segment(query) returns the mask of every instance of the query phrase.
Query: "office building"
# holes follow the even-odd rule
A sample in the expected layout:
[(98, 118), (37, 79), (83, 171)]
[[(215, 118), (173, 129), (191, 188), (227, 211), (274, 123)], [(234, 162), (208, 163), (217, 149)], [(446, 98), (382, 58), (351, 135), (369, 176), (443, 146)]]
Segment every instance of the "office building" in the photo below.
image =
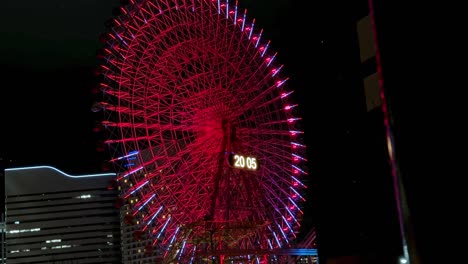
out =
[(6, 246), (6, 258), (8, 264), (23, 263), (121, 263), (120, 244), (120, 226), (119, 211), (115, 206), (117, 195), (116, 190), (108, 190), (108, 182), (116, 175), (112, 173), (73, 176), (52, 167), (44, 166), (34, 167), (11, 168), (5, 170)]

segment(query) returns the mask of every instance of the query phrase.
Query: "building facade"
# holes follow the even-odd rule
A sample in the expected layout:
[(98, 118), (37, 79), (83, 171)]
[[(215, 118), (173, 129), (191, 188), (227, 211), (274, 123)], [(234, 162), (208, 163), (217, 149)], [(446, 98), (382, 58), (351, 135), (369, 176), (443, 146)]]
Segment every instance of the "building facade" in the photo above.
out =
[(126, 216), (130, 215), (130, 208), (128, 203), (121, 208), (121, 222), (122, 256), (122, 260), (124, 264), (162, 263), (163, 251), (153, 244), (156, 242), (145, 233), (138, 233), (144, 227), (138, 222), (131, 218), (126, 221)]
[(6, 163), (4, 158), (0, 155), (0, 196), (3, 198), (1, 199), (0, 200), (0, 251), (1, 249), (0, 256), (0, 262), (1, 264), (5, 264), (6, 262), (6, 257), (5, 238), (6, 234), (5, 221), (4, 216), (5, 218), (5, 201), (4, 196), (5, 198), (4, 191), (5, 191), (4, 184), (4, 172)]
[(5, 195), (6, 259), (8, 264), (26, 263), (121, 263), (120, 242), (120, 224), (119, 211), (115, 206), (117, 195), (117, 190), (108, 190), (108, 184), (116, 175), (112, 173), (72, 176), (50, 166), (14, 168), (5, 170)]

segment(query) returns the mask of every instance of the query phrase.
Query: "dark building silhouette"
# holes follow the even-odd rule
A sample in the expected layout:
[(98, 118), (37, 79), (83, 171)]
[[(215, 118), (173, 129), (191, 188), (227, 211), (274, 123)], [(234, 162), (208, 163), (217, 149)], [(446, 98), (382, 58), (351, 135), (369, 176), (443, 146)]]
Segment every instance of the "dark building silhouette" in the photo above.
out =
[[(440, 103), (444, 101), (444, 88), (447, 84), (443, 81), (446, 63), (439, 63), (438, 58), (447, 56), (439, 41), (432, 40), (439, 32), (428, 25), (433, 18), (430, 12), (417, 12), (419, 7), (401, 6), (394, 1), (368, 0), (369, 8), (374, 21), (375, 44), (378, 56), (377, 62), (385, 105), (384, 110), (393, 143), (395, 175), (400, 209), (402, 235), (412, 264), (439, 262), (447, 262), (448, 258), (437, 253), (441, 241), (449, 239), (439, 237), (441, 233), (451, 233), (446, 231), (434, 233), (433, 229), (447, 229), (440, 223), (438, 215), (444, 218), (448, 218), (442, 207), (426, 205), (443, 205), (443, 195), (437, 196), (432, 192), (445, 184), (445, 179), (438, 181), (430, 181), (425, 175), (449, 175), (448, 171), (453, 167), (444, 163), (448, 151), (444, 148), (440, 149), (440, 144), (450, 146), (443, 139), (440, 129), (447, 130), (440, 118), (445, 119)], [(440, 38), (441, 42), (446, 42), (446, 38)], [(446, 29), (442, 26), (438, 26), (441, 31)], [(426, 87), (437, 87), (434, 89), (426, 89)], [(444, 7), (438, 5), (437, 10)]]
[[(382, 72), (382, 51), (377, 43), (382, 42), (382, 28), (375, 27), (375, 18), (383, 19), (382, 1), (374, 1), (381, 12), (372, 14), (368, 1), (339, 1), (330, 3), (322, 3), (321, 24), (326, 25), (322, 30), (323, 45), (322, 54), (316, 58), (321, 67), (315, 70), (319, 79), (320, 91), (310, 90), (312, 97), (307, 107), (310, 112), (327, 111), (326, 118), (312, 117), (307, 127), (307, 137), (311, 163), (312, 179), (310, 195), (315, 219), (317, 223), (318, 252), (322, 263), (399, 263), (401, 258), (405, 258), (404, 244), (405, 239), (409, 239), (407, 246), (413, 247), (411, 238), (406, 237), (410, 231), (410, 222), (405, 223), (405, 234), (401, 232), (399, 216), (402, 212), (397, 209), (402, 206), (406, 218), (409, 214), (407, 201), (397, 194), (394, 185), (395, 156), (390, 156), (399, 138), (389, 137), (389, 131), (395, 130), (394, 123), (387, 121), (398, 116), (389, 116), (391, 111), (388, 97), (384, 92)], [(406, 195), (405, 189), (399, 186), (399, 191)]]

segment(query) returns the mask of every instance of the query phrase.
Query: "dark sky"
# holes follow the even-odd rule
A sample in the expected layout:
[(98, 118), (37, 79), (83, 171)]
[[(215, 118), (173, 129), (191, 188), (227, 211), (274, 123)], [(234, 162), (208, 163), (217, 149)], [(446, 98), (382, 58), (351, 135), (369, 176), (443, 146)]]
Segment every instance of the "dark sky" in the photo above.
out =
[(100, 43), (98, 37), (105, 30), (104, 23), (110, 16), (112, 9), (119, 1), (105, 0), (62, 1), (56, 0), (40, 1), (8, 1), (2, 3), (0, 22), (1, 39), (0, 44), (0, 74), (2, 81), (2, 103), (3, 109), (1, 154), (14, 161), (12, 165), (51, 165), (70, 173), (78, 173), (95, 172), (98, 164), (92, 130), (94, 120), (89, 110), (92, 100), (91, 91), (93, 84), (92, 68), (96, 62), (95, 55)]
[[(89, 109), (94, 99), (91, 92), (95, 85), (92, 70), (97, 63), (95, 55), (100, 46), (99, 35), (105, 31), (105, 22), (112, 17), (112, 10), (120, 4), (118, 0), (98, 0), (63, 1), (59, 0), (35, 1), (27, 0), (21, 1), (7, 0), (2, 2), (0, 18), (0, 74), (2, 82), (2, 138), (0, 154), (13, 160), (13, 166), (32, 165), (52, 165), (70, 173), (81, 173), (94, 172), (99, 169), (103, 157), (103, 153), (96, 153), (96, 141), (92, 130), (96, 117)], [(319, 64), (323, 38), (321, 36), (325, 23), (320, 21), (320, 1), (306, 9), (297, 6), (286, 0), (272, 0), (240, 1), (242, 6), (248, 9), (250, 19), (256, 18), (258, 26), (264, 28), (264, 38), (272, 40), (271, 49), (278, 52), (278, 60), (285, 64), (284, 71), (290, 78), (290, 84), (297, 94), (304, 94), (307, 88), (311, 92), (317, 82), (319, 74), (315, 71)]]

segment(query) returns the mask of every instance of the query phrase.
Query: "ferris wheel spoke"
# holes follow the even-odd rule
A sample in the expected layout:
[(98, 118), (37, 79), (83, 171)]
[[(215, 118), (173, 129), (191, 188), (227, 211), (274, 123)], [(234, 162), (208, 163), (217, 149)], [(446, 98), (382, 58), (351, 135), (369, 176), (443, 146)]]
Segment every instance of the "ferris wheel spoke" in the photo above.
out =
[(292, 136), (299, 135), (304, 133), (303, 131), (295, 130), (288, 130), (268, 129), (254, 129), (246, 128), (248, 129), (243, 128), (239, 128), (239, 134), (252, 135), (271, 135), (286, 136), (290, 135)]

